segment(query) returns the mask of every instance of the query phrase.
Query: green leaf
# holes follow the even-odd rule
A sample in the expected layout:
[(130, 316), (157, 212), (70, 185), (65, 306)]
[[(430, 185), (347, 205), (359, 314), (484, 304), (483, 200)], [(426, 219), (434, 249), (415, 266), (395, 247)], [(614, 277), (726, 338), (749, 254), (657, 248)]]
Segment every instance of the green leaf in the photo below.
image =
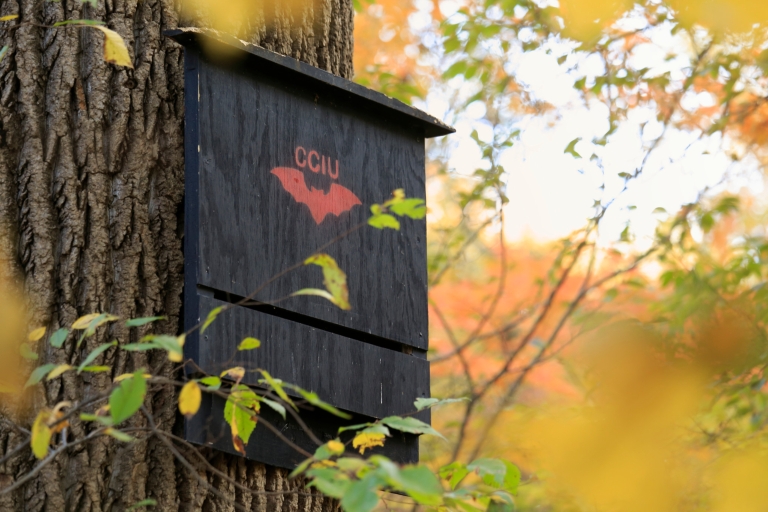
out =
[(199, 383), (206, 385), (208, 389), (214, 391), (220, 389), (222, 382), (220, 378), (216, 376), (208, 376), (200, 379)]
[(313, 264), (321, 267), (324, 279), (323, 283), (326, 289), (334, 299), (328, 299), (342, 310), (350, 310), (351, 306), (349, 302), (347, 280), (346, 274), (340, 269), (336, 261), (329, 254), (320, 253), (309, 257), (305, 260), (304, 265), (308, 265)]
[(579, 159), (583, 157), (575, 150), (575, 148), (576, 144), (581, 140), (580, 136), (569, 143), (564, 151), (564, 153), (568, 153), (572, 155), (573, 157)]
[(505, 478), (507, 471), (507, 465), (502, 461), (498, 459), (482, 458), (474, 461), (466, 467), (468, 470), (476, 472), (486, 484), (496, 488), (502, 488), (505, 484)]
[(252, 337), (247, 337), (241, 341), (237, 348), (239, 352), (240, 351), (250, 350), (258, 348), (261, 346), (261, 342), (257, 339)]
[[(338, 454), (331, 450), (327, 443), (318, 447), (315, 452), (313, 456), (313, 460), (318, 461), (326, 460)], [(345, 446), (338, 441), (335, 441), (342, 445), (342, 454), (343, 452), (343, 446)]]
[(400, 474), (402, 489), (417, 502), (424, 505), (435, 506), (442, 504), (442, 497), (443, 489), (437, 477), (426, 466), (417, 466), (403, 469)]
[(356, 473), (361, 470), (369, 467), (369, 464), (364, 460), (360, 458), (345, 457), (341, 457), (336, 460), (337, 465), (342, 471), (349, 472), (354, 472)]
[(267, 398), (261, 397), (261, 402), (265, 404), (277, 412), (281, 415), (283, 419), (286, 419), (286, 410), (284, 406), (277, 402)]
[(264, 378), (261, 382), (266, 382), (275, 392), (280, 398), (291, 406), (296, 410), (299, 410), (296, 406), (292, 401), (285, 391), (283, 385), (282, 380), (273, 378), (266, 370), (260, 369), (259, 371), (261, 372)]
[(163, 349), (159, 344), (148, 342), (144, 342), (142, 343), (135, 343), (123, 345), (120, 348), (127, 351), (137, 351), (135, 352), (157, 349)]
[(361, 432), (372, 434), (370, 433), (377, 434), (382, 434), (389, 437), (391, 435), (389, 429), (384, 425), (380, 423), (376, 423), (365, 429)]
[(167, 319), (163, 316), (155, 316), (153, 317), (144, 317), (140, 318), (130, 319), (125, 322), (126, 327), (137, 327), (141, 326), (157, 321)]
[(400, 224), (398, 220), (393, 216), (388, 214), (381, 213), (373, 216), (368, 219), (368, 223), (369, 225), (378, 229), (382, 229), (389, 228), (397, 230), (401, 229), (400, 228)]
[[(306, 474), (311, 478), (310, 487), (314, 487), (321, 491), (324, 495), (337, 499), (341, 499), (347, 495), (352, 484), (348, 477), (342, 473), (330, 468), (319, 468), (317, 469), (312, 469)], [(354, 510), (356, 509), (344, 509), (346, 510)]]
[(442, 405), (451, 403), (455, 403), (459, 402), (468, 401), (469, 399), (465, 397), (459, 398), (440, 399), (434, 398), (425, 398), (421, 397), (416, 399), (414, 405), (418, 411), (431, 408)]
[(22, 357), (27, 360), (33, 361), (38, 359), (38, 354), (32, 350), (29, 344), (25, 343), (22, 343), (19, 348), (19, 352)]
[(84, 368), (88, 366), (101, 354), (110, 348), (115, 346), (119, 343), (117, 341), (113, 341), (110, 343), (102, 344), (96, 348), (91, 352), (77, 369), (78, 374), (82, 372)]
[(97, 373), (108, 372), (112, 370), (112, 367), (108, 366), (87, 366), (82, 368), (82, 371), (90, 373)]
[(127, 510), (127, 512), (129, 512), (137, 509), (143, 507), (155, 506), (157, 505), (157, 501), (153, 499), (145, 499), (130, 506)]
[(251, 435), (257, 424), (255, 413), (258, 412), (260, 405), (259, 398), (253, 391), (242, 385), (240, 385), (231, 392), (225, 405), (224, 415), (225, 421), (229, 424), (231, 429), (242, 440), (243, 444), (247, 444)]
[(141, 340), (141, 342), (150, 342), (167, 351), (169, 360), (173, 362), (181, 362), (183, 359), (183, 352), (184, 334), (177, 337), (168, 335), (150, 335), (144, 336)]
[(106, 434), (122, 442), (131, 442), (135, 440), (133, 437), (121, 431), (111, 428), (105, 429), (105, 434)]
[(351, 419), (351, 415), (343, 412), (329, 404), (321, 400), (316, 392), (310, 392), (296, 386), (291, 386), (291, 388), (298, 392), (306, 401), (313, 405), (344, 419)]
[(223, 308), (223, 305), (215, 308), (209, 312), (205, 321), (201, 328), (200, 333), (204, 333), (205, 331), (216, 318)]
[(462, 59), (456, 62), (449, 67), (443, 74), (443, 79), (449, 79), (464, 73), (467, 69), (467, 65), (466, 61)]
[(143, 403), (146, 392), (146, 381), (143, 374), (143, 368), (134, 373), (132, 378), (120, 381), (120, 386), (114, 389), (109, 397), (110, 413), (113, 423), (117, 425), (129, 418), (138, 411)]
[(49, 341), (50, 345), (56, 348), (61, 348), (63, 345), (70, 331), (65, 328), (61, 328), (56, 331), (50, 336)]
[(94, 421), (106, 426), (112, 426), (113, 423), (110, 417), (104, 416), (99, 416), (94, 414), (86, 413), (81, 413), (79, 417), (83, 421)]
[(299, 464), (289, 475), (289, 479), (292, 479), (304, 472), (314, 461), (313, 457), (306, 459)]
[(343, 495), (341, 502), (341, 506), (345, 512), (369, 512), (375, 508), (379, 500), (378, 496), (373, 490), (375, 486), (375, 481), (369, 477), (362, 480), (357, 481), (351, 484)]
[(57, 365), (53, 363), (49, 363), (38, 367), (31, 373), (25, 385), (25, 389), (31, 386), (38, 384), (50, 371), (54, 369)]
[(358, 424), (342, 427), (339, 428), (337, 432), (339, 434), (345, 431), (355, 430), (359, 430), (374, 425), (371, 423), (365, 423), (363, 424)]
[(505, 503), (497, 501), (491, 501), (491, 502), (485, 512), (514, 512), (515, 508), (513, 504), (509, 503)]
[(81, 19), (77, 20), (68, 20), (54, 23), (52, 27), (56, 27), (70, 25), (84, 25), (89, 26), (100, 25), (104, 25), (105, 23), (101, 21), (93, 20), (84, 20)]
[(423, 219), (426, 215), (427, 211), (424, 205), (424, 200), (415, 198), (410, 198), (391, 205), (389, 209), (394, 213), (401, 216), (406, 216), (415, 219)]
[(418, 434), (428, 434), (437, 436), (445, 440), (443, 436), (429, 425), (413, 417), (403, 417), (391, 416), (381, 420), (382, 423), (394, 429), (409, 433)]
[(456, 488), (461, 482), (470, 472), (467, 468), (466, 465), (457, 461), (440, 468), (439, 473), (440, 477), (447, 480), (452, 490), (455, 490)]
[(519, 468), (515, 465), (508, 461), (502, 460), (507, 469), (504, 478), (504, 489), (508, 491), (513, 494), (517, 494), (518, 488), (521, 481), (521, 472)]

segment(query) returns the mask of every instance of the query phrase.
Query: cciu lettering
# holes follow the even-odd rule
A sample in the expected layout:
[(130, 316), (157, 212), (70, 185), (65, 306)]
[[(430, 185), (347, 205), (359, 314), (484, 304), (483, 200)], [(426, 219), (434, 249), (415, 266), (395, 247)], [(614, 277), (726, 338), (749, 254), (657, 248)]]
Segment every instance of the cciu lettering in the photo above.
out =
[(335, 161), (335, 169), (332, 165), (332, 160), (330, 156), (320, 155), (316, 150), (307, 150), (299, 145), (295, 150), (295, 161), (297, 166), (302, 169), (308, 167), (312, 172), (327, 175), (332, 179), (336, 180), (339, 176), (339, 162), (337, 158)]

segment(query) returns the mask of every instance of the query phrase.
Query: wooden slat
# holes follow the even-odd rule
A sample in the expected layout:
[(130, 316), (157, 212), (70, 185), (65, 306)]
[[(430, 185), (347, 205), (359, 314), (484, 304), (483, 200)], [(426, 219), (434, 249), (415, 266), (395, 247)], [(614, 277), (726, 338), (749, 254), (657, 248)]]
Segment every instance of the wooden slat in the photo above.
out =
[[(375, 346), (242, 307), (235, 307), (221, 314), (202, 335), (199, 344), (199, 355), (187, 353), (208, 373), (217, 375), (227, 368), (241, 366), (250, 370), (242, 381), (246, 384), (257, 385), (261, 375), (253, 370), (265, 369), (274, 377), (317, 393), (321, 399), (341, 409), (375, 418), (411, 413), (415, 411), (413, 404), (416, 398), (429, 396), (429, 362), (414, 356)], [(200, 299), (200, 318), (205, 319), (209, 311), (226, 303), (202, 295)], [(259, 338), (263, 344), (260, 348), (248, 351), (238, 351), (237, 347), (241, 340), (249, 336)], [(428, 411), (418, 414), (419, 419), (429, 421)]]

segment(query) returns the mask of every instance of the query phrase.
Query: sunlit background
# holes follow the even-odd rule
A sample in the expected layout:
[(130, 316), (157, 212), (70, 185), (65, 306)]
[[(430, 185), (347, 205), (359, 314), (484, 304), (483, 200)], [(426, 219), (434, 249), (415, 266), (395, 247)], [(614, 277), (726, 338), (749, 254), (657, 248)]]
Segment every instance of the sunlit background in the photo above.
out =
[(428, 186), (431, 285), (431, 347), (433, 395), (471, 397), (469, 405), (456, 405), (434, 412), (434, 424), (449, 436), (450, 444), (430, 440), (422, 444), (422, 458), (434, 466), (480, 456), (507, 457), (524, 470), (518, 509), (591, 511), (766, 510), (765, 396), (763, 375), (766, 353), (762, 288), (765, 281), (765, 162), (768, 49), (763, 24), (768, 18), (768, 6), (745, 1), (691, 0), (633, 2), (580, 0), (546, 1), (362, 0), (356, 20), (355, 79), (412, 104), (453, 125), (458, 133), (429, 143)]

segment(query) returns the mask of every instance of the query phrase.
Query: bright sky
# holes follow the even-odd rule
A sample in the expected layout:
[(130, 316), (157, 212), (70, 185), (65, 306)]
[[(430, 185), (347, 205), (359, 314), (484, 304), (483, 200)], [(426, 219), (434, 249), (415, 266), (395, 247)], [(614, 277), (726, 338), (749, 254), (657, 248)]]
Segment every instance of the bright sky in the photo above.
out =
[[(591, 213), (594, 200), (603, 197), (604, 202), (614, 197), (625, 184), (618, 172), (633, 172), (642, 159), (642, 148), (661, 134), (661, 125), (655, 120), (655, 112), (636, 108), (604, 147), (595, 146), (589, 141), (604, 134), (607, 129), (607, 107), (597, 102), (588, 106), (582, 105), (572, 85), (576, 77), (569, 76), (556, 62), (556, 56), (537, 51), (518, 56), (510, 65), (518, 80), (529, 87), (535, 96), (557, 107), (558, 120), (551, 116), (530, 117), (522, 121), (521, 140), (502, 156), (501, 163), (510, 175), (507, 190), (510, 201), (505, 212), (507, 237), (511, 242), (527, 238), (541, 241), (559, 238), (584, 225)], [(721, 138), (699, 141), (698, 133), (668, 132), (648, 163), (647, 170), (614, 205), (604, 221), (601, 236), (605, 242), (617, 239), (629, 219), (639, 245), (649, 242), (661, 213), (652, 213), (660, 206), (672, 214), (681, 206), (694, 200), (704, 187), (737, 192), (744, 186), (756, 195), (763, 191), (763, 178), (756, 165), (742, 161), (736, 169), (732, 160), (721, 148)], [(467, 176), (481, 166), (480, 153), (469, 136), (475, 128), (484, 140), (490, 140), (490, 127), (482, 121), (484, 106), (468, 109), (466, 116), (456, 123), (457, 133), (451, 136), (456, 147), (449, 161), (450, 167)], [(653, 43), (640, 46), (635, 53), (635, 66), (656, 69), (679, 66), (679, 62), (665, 60), (669, 49), (684, 42), (660, 31), (654, 38)], [(431, 94), (423, 107), (438, 118), (444, 116), (447, 104), (441, 93)], [(594, 77), (603, 73), (601, 62), (587, 60), (578, 63), (581, 73)], [(684, 98), (683, 108), (711, 105), (713, 100), (707, 93)], [(593, 152), (599, 154), (607, 171), (606, 178), (588, 159)], [(563, 151), (577, 136), (582, 139), (574, 148), (585, 158), (577, 159)], [(426, 10), (431, 9), (432, 2), (416, 3)], [(606, 185), (605, 193), (598, 189), (604, 178)], [(411, 22), (418, 25), (423, 22), (416, 16)]]

